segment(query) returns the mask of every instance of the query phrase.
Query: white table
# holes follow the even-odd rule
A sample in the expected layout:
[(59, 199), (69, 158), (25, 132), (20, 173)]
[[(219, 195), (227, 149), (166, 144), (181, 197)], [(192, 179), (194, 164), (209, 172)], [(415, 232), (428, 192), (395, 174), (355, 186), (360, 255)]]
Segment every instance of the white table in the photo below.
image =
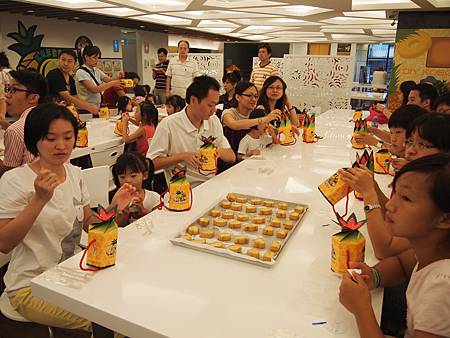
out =
[[(153, 337), (220, 338), (241, 337), (268, 338), (284, 332), (283, 337), (359, 337), (353, 316), (345, 310), (338, 300), (339, 277), (330, 271), (331, 236), (340, 230), (336, 225), (321, 226), (332, 223), (333, 214), (330, 206), (317, 190), (317, 186), (340, 167), (349, 166), (350, 154), (349, 140), (353, 125), (347, 121), (352, 115), (351, 111), (330, 111), (317, 118), (317, 132), (326, 138), (315, 144), (298, 143), (291, 147), (276, 146), (263, 153), (264, 160), (247, 160), (194, 189), (194, 203), (191, 211), (178, 213), (157, 210), (119, 232), (117, 265), (97, 273), (79, 288), (64, 286), (52, 269), (32, 280), (33, 294), (107, 327), (132, 337)], [(194, 220), (213, 204), (225, 196), (229, 192), (237, 192), (309, 204), (310, 209), (283, 251), (277, 264), (269, 269), (172, 245), (169, 241), (190, 222)], [(382, 290), (372, 292), (372, 301), (378, 320), (381, 312)], [(79, 254), (62, 263), (63, 267), (78, 270)], [(366, 262), (373, 265), (376, 261), (367, 235)], [(362, 216), (362, 203), (351, 198), (350, 207)], [(146, 227), (151, 223), (155, 226), (150, 235)], [(327, 321), (325, 325), (311, 325), (316, 321)], [(336, 209), (343, 210), (343, 202)]]
[(370, 92), (352, 91), (350, 97), (351, 99), (367, 101), (385, 101), (387, 94), (387, 93)]

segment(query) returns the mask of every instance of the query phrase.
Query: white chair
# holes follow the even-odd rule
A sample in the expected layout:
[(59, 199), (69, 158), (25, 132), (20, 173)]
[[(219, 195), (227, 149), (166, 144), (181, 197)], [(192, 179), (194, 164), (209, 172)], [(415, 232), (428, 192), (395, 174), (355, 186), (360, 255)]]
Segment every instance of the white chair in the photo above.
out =
[[(12, 307), (6, 292), (3, 292), (1, 296), (0, 297), (0, 312), (7, 318), (14, 321), (26, 323), (31, 321), (25, 318)], [(51, 327), (48, 327), (48, 330), (49, 338), (53, 338), (54, 336), (53, 331)]]
[(125, 145), (124, 143), (120, 144), (120, 145), (110, 148), (98, 151), (95, 151), (90, 154), (91, 158), (92, 164), (95, 167), (107, 165), (107, 166), (112, 167), (115, 163), (118, 157), (123, 154)]
[[(123, 143), (119, 145), (111, 148), (98, 151), (95, 151), (90, 154), (93, 167), (103, 166), (105, 165), (111, 168), (115, 164), (118, 157), (124, 153), (125, 144)], [(110, 169), (109, 180), (109, 191), (115, 190), (115, 185), (112, 178), (112, 173)]]
[(83, 179), (87, 186), (88, 191), (90, 196), (91, 207), (96, 207), (100, 204), (105, 207), (109, 204), (108, 194), (109, 188), (109, 177), (110, 171), (109, 166), (105, 165), (96, 167), (85, 169), (81, 171), (82, 173)]

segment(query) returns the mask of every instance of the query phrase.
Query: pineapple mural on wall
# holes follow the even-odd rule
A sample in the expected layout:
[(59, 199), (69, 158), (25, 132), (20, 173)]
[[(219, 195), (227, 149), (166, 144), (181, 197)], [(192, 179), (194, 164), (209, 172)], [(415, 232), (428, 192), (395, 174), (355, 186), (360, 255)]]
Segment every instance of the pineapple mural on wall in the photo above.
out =
[(39, 71), (39, 63), (35, 58), (36, 54), (40, 51), (41, 47), (41, 43), (45, 35), (34, 35), (37, 27), (37, 25), (30, 26), (28, 29), (25, 26), (21, 21), (18, 21), (18, 31), (9, 33), (6, 35), (18, 42), (16, 42), (7, 48), (17, 53), (21, 56), (17, 69), (20, 70), (26, 69)]
[[(17, 65), (17, 70), (31, 70), (40, 72), (42, 75), (46, 76), (49, 71), (58, 67), (58, 63), (57, 59), (60, 51), (66, 48), (50, 47), (42, 47), (41, 45), (44, 38), (44, 34), (35, 35), (37, 25), (33, 25), (27, 28), (21, 21), (18, 21), (18, 25), (17, 32), (12, 32), (7, 34), (8, 37), (16, 41), (8, 47), (8, 49), (17, 53), (21, 57)], [(86, 40), (85, 44), (92, 44), (89, 38), (83, 36), (78, 38), (75, 44), (76, 48), (83, 47), (79, 45), (79, 39), (83, 38)]]

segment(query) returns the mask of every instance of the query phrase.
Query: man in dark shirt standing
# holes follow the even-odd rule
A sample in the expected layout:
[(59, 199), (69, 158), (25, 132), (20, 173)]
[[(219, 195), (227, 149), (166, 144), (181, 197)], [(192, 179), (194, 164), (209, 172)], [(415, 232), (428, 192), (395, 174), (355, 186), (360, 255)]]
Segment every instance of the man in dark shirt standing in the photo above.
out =
[(57, 95), (72, 103), (76, 106), (93, 114), (98, 115), (99, 109), (94, 105), (82, 100), (78, 97), (74, 77), (69, 73), (73, 72), (77, 58), (76, 53), (70, 49), (65, 49), (60, 52), (58, 56), (58, 68), (49, 71), (46, 77), (50, 95)]
[(166, 85), (167, 77), (165, 74), (167, 70), (169, 62), (167, 58), (168, 51), (164, 48), (159, 48), (157, 52), (159, 62), (152, 70), (153, 74), (152, 75), (156, 82), (155, 87), (153, 93), (156, 99), (156, 104), (165, 104), (166, 100)]

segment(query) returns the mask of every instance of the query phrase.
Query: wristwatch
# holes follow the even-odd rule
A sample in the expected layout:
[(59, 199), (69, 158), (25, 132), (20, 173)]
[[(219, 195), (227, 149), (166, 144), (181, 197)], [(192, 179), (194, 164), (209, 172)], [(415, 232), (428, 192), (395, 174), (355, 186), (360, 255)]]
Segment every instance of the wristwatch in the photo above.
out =
[(381, 205), (379, 204), (365, 204), (364, 206), (364, 210), (366, 213), (371, 211), (371, 210), (379, 208), (381, 209)]

